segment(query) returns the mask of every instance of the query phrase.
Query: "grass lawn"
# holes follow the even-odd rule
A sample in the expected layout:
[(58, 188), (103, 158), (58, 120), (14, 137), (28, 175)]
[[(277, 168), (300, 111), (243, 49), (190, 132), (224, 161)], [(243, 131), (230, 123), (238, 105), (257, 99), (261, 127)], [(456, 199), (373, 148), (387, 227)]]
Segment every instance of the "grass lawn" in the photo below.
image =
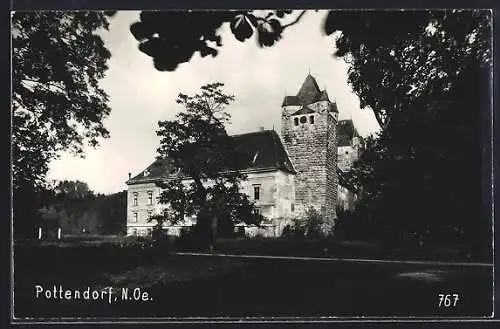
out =
[[(277, 316), (282, 317), (302, 316), (306, 317), (329, 316), (351, 317), (366, 316), (491, 316), (492, 268), (487, 266), (454, 266), (411, 264), (363, 263), (343, 261), (172, 255), (165, 251), (138, 247), (118, 248), (112, 245), (79, 247), (23, 246), (15, 247), (15, 317), (24, 317), (245, 317)], [(95, 291), (110, 286), (116, 291), (128, 287), (130, 295), (136, 287), (149, 294), (147, 301), (128, 300), (109, 303), (108, 299), (94, 301), (35, 298), (35, 285), (50, 289), (55, 285), (83, 291), (88, 287)], [(439, 294), (459, 294), (459, 299), (454, 307), (439, 307)]]

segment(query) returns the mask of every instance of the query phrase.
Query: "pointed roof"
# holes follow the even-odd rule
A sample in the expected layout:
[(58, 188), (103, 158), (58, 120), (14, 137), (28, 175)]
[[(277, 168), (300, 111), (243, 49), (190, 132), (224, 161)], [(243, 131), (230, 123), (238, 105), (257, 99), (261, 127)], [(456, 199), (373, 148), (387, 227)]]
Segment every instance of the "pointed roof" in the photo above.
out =
[(304, 81), (298, 93), (297, 92), (297, 96), (303, 103), (304, 104), (309, 104), (318, 99), (321, 94), (321, 92), (319, 88), (315, 78), (310, 74), (308, 74), (308, 75)]
[[(282, 143), (280, 138), (274, 129), (261, 131), (238, 135), (231, 136), (237, 152), (241, 152), (242, 156), (239, 170), (245, 171), (274, 170), (282, 170), (291, 173), (295, 173), (295, 170)], [(127, 185), (158, 181), (158, 180), (173, 177), (185, 176), (173, 167), (171, 162), (165, 159), (157, 159), (143, 171), (126, 182)]]
[(306, 105), (314, 103), (320, 101), (330, 101), (326, 90), (320, 90), (315, 78), (310, 74), (308, 74), (296, 96), (285, 96), (283, 101), (282, 106), (287, 106), (291, 105), (295, 106)]

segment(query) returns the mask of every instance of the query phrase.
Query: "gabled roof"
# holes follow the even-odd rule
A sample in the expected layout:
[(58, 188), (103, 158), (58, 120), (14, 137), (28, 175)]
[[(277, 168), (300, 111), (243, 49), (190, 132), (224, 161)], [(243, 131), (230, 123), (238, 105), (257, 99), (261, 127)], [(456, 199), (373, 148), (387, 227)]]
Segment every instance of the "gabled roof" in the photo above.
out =
[[(291, 173), (295, 173), (293, 166), (277, 133), (273, 130), (265, 130), (256, 132), (231, 136), (234, 142), (236, 151), (242, 153), (240, 171), (281, 170)], [(157, 159), (142, 172), (126, 182), (127, 185), (150, 182), (171, 177), (177, 177), (182, 174), (175, 170), (169, 161), (165, 159)]]
[(261, 131), (232, 136), (237, 150), (245, 154), (249, 155), (252, 162), (244, 167), (238, 169), (241, 170), (272, 169), (278, 169), (292, 173), (296, 173), (294, 169), (282, 142), (276, 131), (272, 130), (263, 130)]
[(173, 166), (171, 162), (166, 159), (156, 159), (155, 161), (137, 175), (127, 181), (126, 184), (142, 183), (149, 182), (149, 181), (153, 182), (161, 178), (172, 177), (180, 174)]
[(297, 111), (292, 114), (292, 116), (297, 115), (301, 115), (306, 114), (315, 113), (315, 111), (308, 107), (309, 106), (304, 105)]
[(338, 122), (337, 131), (337, 141), (338, 147), (343, 146), (347, 146), (351, 145), (351, 142), (354, 137), (358, 137), (359, 135), (352, 121), (353, 120), (347, 119), (349, 120), (341, 120)]

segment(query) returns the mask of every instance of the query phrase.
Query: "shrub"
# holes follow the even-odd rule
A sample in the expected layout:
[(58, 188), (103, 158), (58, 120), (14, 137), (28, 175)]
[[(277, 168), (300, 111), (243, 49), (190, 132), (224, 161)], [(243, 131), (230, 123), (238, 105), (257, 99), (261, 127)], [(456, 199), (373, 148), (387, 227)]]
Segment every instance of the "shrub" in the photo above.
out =
[(324, 219), (322, 215), (315, 209), (311, 206), (305, 213), (302, 217), (291, 218), (292, 224), (286, 225), (283, 230), (281, 237), (289, 239), (289, 238), (302, 239), (306, 238), (313, 239), (317, 239), (323, 237), (322, 230), (322, 226)]
[(302, 218), (298, 218), (296, 217), (291, 219), (292, 223), (293, 224), (289, 224), (284, 227), (282, 232), (281, 237), (287, 239), (304, 239), (306, 235), (305, 233), (306, 231), (305, 224)]
[(307, 238), (316, 239), (322, 237), (322, 224), (324, 223), (324, 219), (322, 215), (318, 211), (311, 206), (305, 213), (305, 234)]
[(373, 240), (377, 239), (382, 240), (386, 240), (389, 238), (394, 238), (394, 233), (386, 227), (382, 227), (383, 222), (379, 222), (379, 225), (374, 221), (370, 213), (370, 211), (364, 204), (359, 204), (353, 211), (345, 210), (339, 207), (337, 209), (337, 219), (335, 227), (336, 235), (347, 239), (366, 240)]

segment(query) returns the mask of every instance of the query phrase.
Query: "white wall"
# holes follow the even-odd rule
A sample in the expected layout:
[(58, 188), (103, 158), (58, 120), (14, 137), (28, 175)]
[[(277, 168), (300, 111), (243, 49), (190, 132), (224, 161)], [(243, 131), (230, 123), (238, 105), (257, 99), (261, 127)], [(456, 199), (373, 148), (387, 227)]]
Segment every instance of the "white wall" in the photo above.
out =
[[(289, 218), (293, 216), (292, 205), (295, 199), (294, 175), (278, 170), (266, 172), (248, 172), (246, 181), (241, 182), (241, 190), (249, 196), (260, 210), (262, 215), (269, 219), (266, 223), (272, 226), (270, 229), (277, 230), (279, 234), (284, 226), (279, 219)], [(162, 190), (153, 183), (128, 185), (127, 212), (127, 234), (132, 236), (134, 228), (139, 235), (147, 235), (147, 229), (153, 227), (156, 223), (155, 221), (149, 222), (147, 220), (149, 210), (153, 215), (160, 213), (165, 206), (158, 203), (158, 198)], [(175, 227), (165, 222), (164, 228), (169, 228), (169, 234), (177, 235), (181, 226), (189, 226), (194, 224), (194, 220), (187, 219), (184, 223), (180, 223)], [(260, 186), (259, 200), (254, 200), (254, 186)], [(148, 206), (148, 191), (153, 191), (153, 204)], [(138, 196), (138, 204), (136, 207), (133, 202), (135, 192)], [(134, 222), (134, 213), (138, 213), (138, 221)], [(187, 179), (184, 183), (189, 184)]]

